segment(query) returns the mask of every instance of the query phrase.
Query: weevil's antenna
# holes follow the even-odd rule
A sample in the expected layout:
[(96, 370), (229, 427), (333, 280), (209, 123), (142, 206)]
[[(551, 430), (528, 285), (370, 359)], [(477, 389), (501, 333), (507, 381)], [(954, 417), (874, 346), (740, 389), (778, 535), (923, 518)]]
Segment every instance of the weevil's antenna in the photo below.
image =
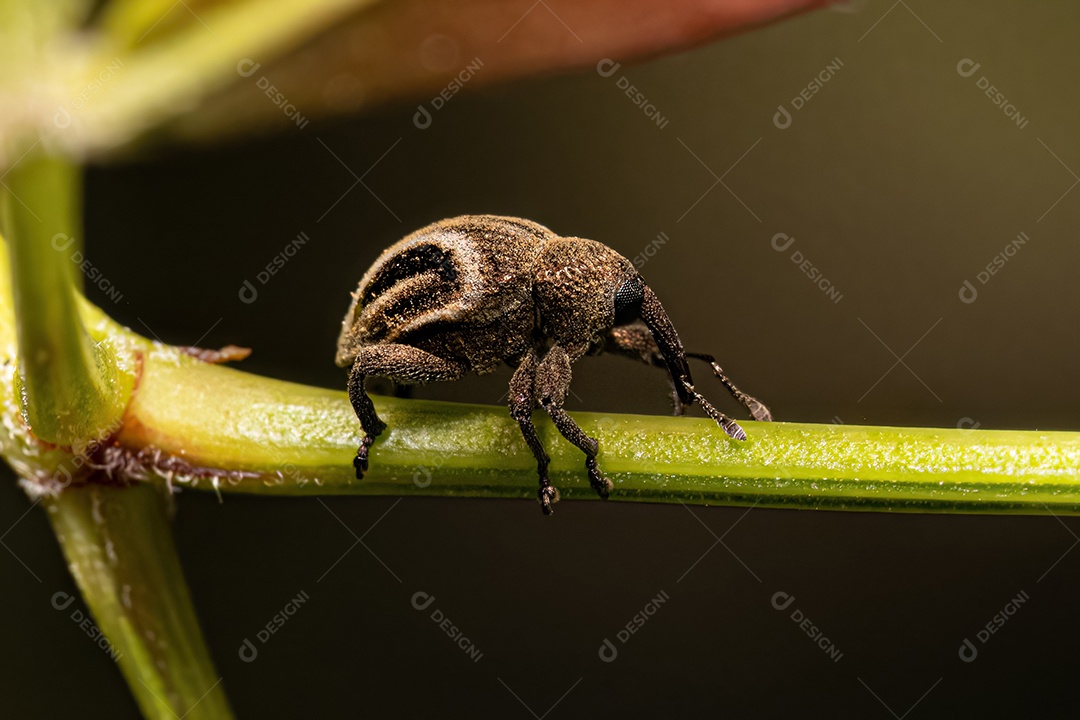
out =
[(692, 405), (695, 401), (701, 404), (704, 411), (731, 437), (738, 440), (746, 440), (747, 436), (744, 430), (733, 420), (714, 408), (702, 395), (695, 390), (687, 361), (687, 356), (673, 325), (655, 293), (645, 284), (640, 316), (652, 334), (671, 374), (678, 398), (686, 405)]
[(711, 365), (715, 375), (736, 399), (747, 408), (753, 418), (758, 421), (772, 421), (772, 416), (767, 406), (755, 398), (739, 390), (725, 373), (713, 356), (702, 353), (686, 353), (687, 357), (703, 360)]

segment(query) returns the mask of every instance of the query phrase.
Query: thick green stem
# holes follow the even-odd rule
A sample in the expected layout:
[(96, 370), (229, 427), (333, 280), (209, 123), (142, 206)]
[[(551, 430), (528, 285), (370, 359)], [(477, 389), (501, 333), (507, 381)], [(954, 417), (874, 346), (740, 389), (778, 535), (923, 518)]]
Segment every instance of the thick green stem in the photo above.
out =
[(110, 343), (94, 343), (85, 330), (77, 306), (77, 288), (81, 286), (79, 228), (80, 171), (67, 161), (41, 154), (35, 146), (6, 175), (4, 231), (9, 240), (18, 348), (18, 389), (23, 416), (33, 433), (40, 439), (56, 445), (77, 445), (100, 438), (117, 428), (132, 383), (121, 376)]
[[(97, 485), (74, 487), (44, 501), (71, 570), (93, 614), (109, 642), (106, 652), (118, 663), (145, 717), (164, 720), (232, 717), (221, 682), (208, 655), (179, 564), (167, 515), (169, 498), (158, 487), (144, 484), (132, 487)], [(54, 605), (65, 607), (66, 598), (53, 598)]]
[[(600, 466), (616, 484), (610, 499), (707, 504), (756, 504), (779, 507), (956, 512), (1080, 512), (1080, 433), (903, 428), (745, 422), (748, 442), (733, 441), (706, 419), (573, 413), (585, 431), (600, 440)], [(146, 353), (140, 386), (119, 441), (131, 448), (152, 448), (184, 462), (157, 465), (172, 481), (232, 492), (268, 494), (409, 494), (446, 496), (535, 497), (536, 464), (505, 408), (376, 397), (376, 407), (390, 429), (371, 448), (371, 469), (365, 480), (355, 481), (351, 462), (360, 428), (344, 393), (271, 380), (185, 358), (158, 347)], [(537, 417), (541, 437), (552, 458), (552, 478), (565, 498), (592, 498), (581, 453), (561, 438), (549, 422)]]
[[(0, 221), (10, 241), (0, 252), (0, 354), (3, 358), (0, 449), (31, 490), (50, 490), (43, 500), (74, 575), (146, 718), (229, 717), (228, 706), (202, 639), (172, 541), (160, 486), (114, 487), (105, 443), (96, 442), (118, 431), (136, 377), (131, 335), (101, 326), (78, 292), (81, 260), (77, 209), (78, 171), (63, 161), (35, 153), (32, 148), (5, 176), (6, 191), (0, 197)], [(54, 597), (59, 608), (72, 601)]]

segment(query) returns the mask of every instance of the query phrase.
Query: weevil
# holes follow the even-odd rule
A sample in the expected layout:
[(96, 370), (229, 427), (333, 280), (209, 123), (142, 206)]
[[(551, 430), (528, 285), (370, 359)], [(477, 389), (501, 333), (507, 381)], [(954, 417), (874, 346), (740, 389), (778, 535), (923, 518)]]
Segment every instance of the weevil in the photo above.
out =
[(335, 360), (340, 367), (351, 367), (347, 392), (364, 432), (353, 462), (358, 480), (368, 471), (370, 446), (385, 429), (365, 389), (366, 376), (388, 377), (400, 386), (458, 379), (468, 372), (488, 374), (504, 362), (515, 368), (509, 386), (509, 408), (537, 462), (540, 504), (546, 515), (560, 496), (548, 479), (549, 460), (531, 418), (537, 406), (545, 410), (563, 437), (582, 451), (591, 486), (605, 500), (614, 486), (597, 467), (598, 440), (588, 436), (564, 409), (573, 363), (584, 355), (612, 352), (668, 370), (677, 414), (696, 402), (732, 439), (746, 440), (745, 431), (732, 419), (713, 407), (694, 387), (687, 358), (702, 359), (755, 420), (772, 420), (767, 406), (736, 388), (711, 355), (685, 352), (674, 327), (659, 300), (630, 261), (600, 242), (576, 237), (560, 237), (537, 223), (518, 218), (487, 215), (466, 215), (436, 222), (413, 233), (386, 249), (362, 278), (343, 322)]

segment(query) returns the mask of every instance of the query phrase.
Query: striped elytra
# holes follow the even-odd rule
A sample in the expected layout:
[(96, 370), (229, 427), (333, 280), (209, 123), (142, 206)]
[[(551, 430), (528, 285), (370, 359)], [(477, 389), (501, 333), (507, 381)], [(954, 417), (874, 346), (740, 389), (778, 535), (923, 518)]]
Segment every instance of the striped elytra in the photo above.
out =
[[(522, 343), (507, 336), (519, 334), (521, 315), (532, 315), (532, 271), (546, 241), (556, 237), (544, 227), (527, 221), (493, 216), (465, 216), (438, 222), (413, 233), (385, 250), (362, 278), (343, 326), (338, 349), (338, 364), (351, 362), (359, 346), (382, 343), (419, 343), (424, 346), (441, 346), (480, 372), (490, 371), (505, 357), (492, 358), (494, 348), (477, 346), (496, 341), (499, 355), (520, 351)], [(456, 343), (445, 336), (457, 333)], [(484, 337), (459, 337), (462, 333)]]

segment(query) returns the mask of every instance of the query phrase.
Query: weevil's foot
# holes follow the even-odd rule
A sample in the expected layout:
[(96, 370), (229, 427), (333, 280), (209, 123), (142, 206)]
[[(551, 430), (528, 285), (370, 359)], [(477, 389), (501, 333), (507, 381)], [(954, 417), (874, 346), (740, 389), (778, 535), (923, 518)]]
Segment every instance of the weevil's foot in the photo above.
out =
[(552, 507), (560, 499), (558, 490), (549, 484), (545, 484), (540, 487), (538, 494), (538, 498), (542, 508), (544, 515), (549, 515), (553, 512)]
[(355, 475), (358, 480), (362, 479), (369, 466), (368, 461), (368, 451), (374, 439), (369, 436), (365, 436), (362, 440), (353, 463), (355, 471)]
[(719, 423), (722, 429), (731, 437), (736, 440), (745, 441), (747, 438), (746, 432), (733, 420), (725, 416), (719, 421)]
[(591, 486), (602, 499), (608, 499), (610, 491), (613, 489), (613, 483), (601, 474), (598, 468), (595, 458), (588, 458), (586, 461)]
[(746, 440), (747, 436), (744, 430), (731, 418), (714, 408), (705, 398), (695, 391), (690, 383), (684, 380), (683, 385), (700, 405), (706, 414), (716, 422), (728, 435), (734, 439), (742, 441)]
[(772, 415), (768, 408), (762, 403), (756, 399), (748, 396), (748, 400), (746, 405), (754, 420), (766, 422), (772, 421)]

